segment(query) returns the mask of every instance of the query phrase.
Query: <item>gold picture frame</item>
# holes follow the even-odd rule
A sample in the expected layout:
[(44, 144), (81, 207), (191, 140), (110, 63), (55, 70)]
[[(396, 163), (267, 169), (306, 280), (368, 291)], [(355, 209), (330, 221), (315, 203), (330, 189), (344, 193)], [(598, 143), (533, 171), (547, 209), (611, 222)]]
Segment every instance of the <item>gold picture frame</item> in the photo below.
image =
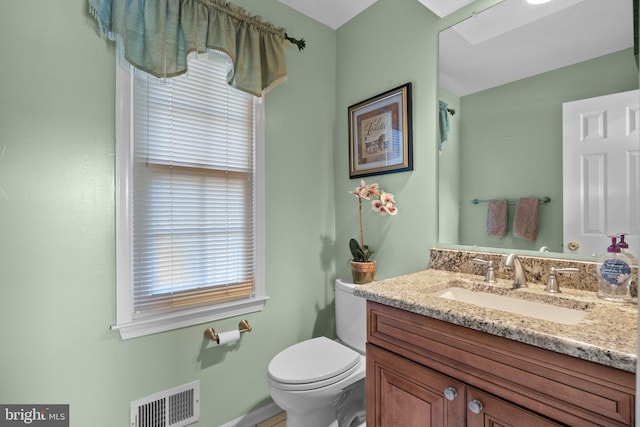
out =
[(413, 170), (412, 139), (411, 83), (407, 83), (400, 86), (348, 107), (349, 122), (349, 177), (354, 178)]

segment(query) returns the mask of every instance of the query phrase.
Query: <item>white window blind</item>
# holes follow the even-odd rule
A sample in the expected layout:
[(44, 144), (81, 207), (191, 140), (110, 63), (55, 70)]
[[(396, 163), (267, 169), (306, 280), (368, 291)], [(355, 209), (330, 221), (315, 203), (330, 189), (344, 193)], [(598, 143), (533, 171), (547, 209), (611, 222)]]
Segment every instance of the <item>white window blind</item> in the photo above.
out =
[(226, 82), (227, 66), (225, 59), (210, 53), (190, 62), (188, 73), (185, 77), (158, 82), (135, 76), (133, 96), (134, 147), (133, 166), (133, 306), (137, 315), (159, 309), (165, 309), (245, 298), (252, 295), (254, 283), (254, 122), (254, 101), (251, 97), (230, 87)]
[(266, 301), (264, 272), (264, 106), (253, 97), (231, 88), (226, 82), (229, 66), (225, 57), (207, 54), (190, 61), (188, 75), (175, 79), (159, 80), (142, 78), (119, 58), (116, 75), (116, 322), (111, 328), (127, 339), (262, 310)]

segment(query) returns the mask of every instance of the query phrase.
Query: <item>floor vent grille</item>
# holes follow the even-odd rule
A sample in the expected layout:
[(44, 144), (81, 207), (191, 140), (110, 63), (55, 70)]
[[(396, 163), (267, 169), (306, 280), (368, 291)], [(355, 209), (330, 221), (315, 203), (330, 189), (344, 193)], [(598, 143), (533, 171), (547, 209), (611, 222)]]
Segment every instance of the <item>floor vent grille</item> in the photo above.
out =
[(131, 402), (131, 427), (182, 427), (193, 423), (199, 420), (200, 412), (200, 397), (199, 380), (191, 383), (171, 389), (160, 392)]

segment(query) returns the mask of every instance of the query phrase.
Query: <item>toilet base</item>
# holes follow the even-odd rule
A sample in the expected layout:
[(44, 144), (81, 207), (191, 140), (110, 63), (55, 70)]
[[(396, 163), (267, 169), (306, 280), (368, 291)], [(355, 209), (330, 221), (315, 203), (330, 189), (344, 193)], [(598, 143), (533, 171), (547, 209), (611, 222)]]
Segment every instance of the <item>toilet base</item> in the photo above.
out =
[[(289, 408), (282, 408), (287, 412), (286, 427), (365, 427), (365, 378), (361, 379), (343, 389), (338, 395), (325, 394), (315, 397), (312, 401), (308, 399), (298, 399), (295, 404), (288, 400)], [(284, 407), (280, 394), (276, 392), (274, 399), (279, 406)]]
[[(289, 419), (289, 414), (287, 414), (286, 427), (305, 427), (316, 426), (316, 423), (309, 423), (309, 419), (306, 416), (302, 419), (293, 419), (291, 422)], [(366, 421), (359, 422), (354, 420), (354, 423), (347, 427), (366, 427)], [(336, 419), (332, 419), (334, 420), (327, 424), (321, 424), (325, 427), (339, 427), (339, 423)]]
[(338, 427), (338, 423), (334, 411), (325, 411), (317, 411), (310, 413), (300, 414), (292, 413), (291, 411), (287, 412), (286, 423), (286, 427)]
[[(340, 427), (334, 413), (331, 417), (322, 420), (313, 418), (315, 416), (306, 414), (303, 416), (296, 416), (296, 415), (287, 413), (286, 424), (285, 422), (286, 427)], [(366, 427), (366, 420), (359, 421), (361, 420), (356, 419), (347, 427)]]

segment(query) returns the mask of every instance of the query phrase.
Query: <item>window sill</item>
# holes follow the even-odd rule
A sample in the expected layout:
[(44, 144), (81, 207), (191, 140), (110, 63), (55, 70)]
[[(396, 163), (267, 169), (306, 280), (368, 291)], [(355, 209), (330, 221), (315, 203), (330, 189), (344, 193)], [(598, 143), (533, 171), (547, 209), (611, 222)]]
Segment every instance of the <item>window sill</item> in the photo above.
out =
[(171, 330), (195, 325), (207, 322), (246, 314), (262, 310), (269, 297), (257, 297), (248, 300), (234, 301), (225, 304), (221, 304), (176, 312), (160, 314), (151, 317), (136, 319), (130, 322), (122, 323), (117, 323), (111, 326), (111, 329), (119, 332), (122, 340), (125, 340)]

